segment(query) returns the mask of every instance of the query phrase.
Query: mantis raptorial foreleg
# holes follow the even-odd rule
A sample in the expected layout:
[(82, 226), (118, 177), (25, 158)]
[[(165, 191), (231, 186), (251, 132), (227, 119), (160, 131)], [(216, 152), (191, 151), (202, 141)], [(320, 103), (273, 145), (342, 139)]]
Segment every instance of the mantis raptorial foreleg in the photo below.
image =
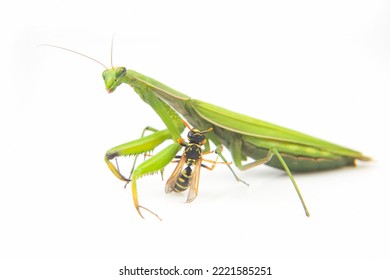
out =
[(152, 157), (148, 159), (135, 168), (130, 178), (126, 178), (120, 173), (118, 169), (110, 160), (115, 159), (120, 156), (139, 155), (152, 150), (166, 140), (171, 138), (171, 135), (167, 129), (155, 132), (152, 134), (141, 138), (115, 147), (106, 152), (105, 161), (112, 172), (118, 179), (127, 183), (131, 182), (134, 205), (141, 217), (143, 217), (140, 211), (141, 208), (148, 211), (160, 219), (158, 215), (143, 206), (139, 205), (136, 184), (136, 180), (144, 175), (154, 173), (162, 170), (176, 155), (181, 148), (180, 144), (174, 143), (170, 145)]
[[(149, 126), (148, 126), (143, 129), (140, 139), (141, 138), (143, 138), (146, 132), (149, 131), (154, 133), (159, 131), (159, 130)], [(136, 154), (138, 155), (135, 155), (134, 160), (132, 166), (130, 170), (130, 174), (128, 178), (131, 178), (131, 176), (135, 168), (137, 159), (140, 154)], [(144, 160), (146, 155), (144, 152)], [(126, 183), (125, 188), (127, 185)], [(118, 168), (117, 168), (118, 170), (120, 169)]]
[(114, 159), (121, 156), (128, 156), (132, 155), (136, 156), (147, 152), (152, 150), (166, 140), (171, 138), (169, 131), (167, 129), (165, 130), (159, 131), (152, 134), (127, 143), (116, 146), (107, 151), (104, 159), (109, 168), (117, 178), (126, 182), (130, 180), (124, 176), (120, 173), (118, 169), (110, 160)]
[(141, 163), (134, 171), (131, 177), (131, 185), (132, 189), (133, 201), (135, 207), (140, 216), (143, 218), (141, 211), (140, 213), (140, 208), (146, 210), (157, 217), (157, 218), (161, 220), (158, 215), (143, 206), (139, 205), (138, 200), (136, 180), (144, 175), (157, 172), (161, 170), (172, 161), (172, 159), (176, 156), (177, 152), (181, 149), (181, 145), (177, 143), (173, 143), (152, 157)]

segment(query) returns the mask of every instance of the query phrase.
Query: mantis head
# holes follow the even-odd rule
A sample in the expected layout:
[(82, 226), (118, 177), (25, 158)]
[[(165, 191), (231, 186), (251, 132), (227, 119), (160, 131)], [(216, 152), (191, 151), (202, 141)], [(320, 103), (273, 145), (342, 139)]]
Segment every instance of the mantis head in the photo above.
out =
[[(127, 71), (125, 67), (113, 67), (109, 68), (99, 61), (91, 57), (77, 51), (59, 46), (48, 44), (42, 44), (38, 46), (43, 46), (61, 49), (82, 56), (95, 62), (99, 64), (105, 68), (106, 69), (102, 74), (107, 92), (110, 93), (114, 91), (121, 83), (123, 83)], [(112, 61), (113, 45), (113, 40), (111, 43), (111, 65), (113, 65)]]
[(125, 67), (114, 67), (110, 69), (106, 69), (102, 74), (102, 76), (104, 80), (106, 89), (108, 93), (115, 91), (115, 90), (123, 81), (127, 71)]

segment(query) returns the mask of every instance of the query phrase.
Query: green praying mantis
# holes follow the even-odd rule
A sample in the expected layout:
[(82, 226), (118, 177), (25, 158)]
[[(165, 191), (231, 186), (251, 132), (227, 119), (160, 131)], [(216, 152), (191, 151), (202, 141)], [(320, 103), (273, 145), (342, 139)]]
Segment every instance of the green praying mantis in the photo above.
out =
[[(214, 151), (223, 161), (238, 181), (244, 182), (236, 174), (222, 153), (222, 147), (226, 147), (230, 152), (234, 165), (241, 170), (246, 170), (264, 164), (283, 170), (287, 173), (296, 191), (304, 209), (306, 216), (310, 214), (301, 194), (292, 172), (309, 172), (334, 169), (346, 166), (354, 166), (356, 160), (367, 161), (371, 159), (357, 151), (328, 142), (293, 130), (225, 109), (221, 107), (192, 98), (154, 79), (124, 67), (108, 67), (96, 60), (78, 52), (58, 46), (46, 45), (66, 50), (81, 55), (101, 64), (106, 68), (102, 75), (107, 93), (113, 93), (119, 85), (128, 84), (140, 98), (154, 110), (167, 128), (160, 130), (146, 127), (140, 138), (111, 148), (106, 153), (104, 159), (109, 169), (118, 179), (131, 185), (133, 203), (139, 215), (143, 218), (141, 209), (145, 210), (159, 218), (157, 214), (139, 204), (137, 190), (137, 180), (143, 176), (161, 171), (172, 162), (182, 148), (183, 142), (181, 135), (186, 126), (182, 117), (195, 128), (207, 132), (207, 139), (213, 143), (216, 147)], [(130, 177), (125, 177), (119, 170), (118, 165), (113, 165), (113, 160), (123, 156), (135, 156), (135, 161), (138, 156), (153, 150), (167, 140), (171, 140), (170, 144), (138, 165), (133, 167)], [(167, 193), (172, 190), (172, 177), (177, 178), (180, 172), (176, 170), (169, 180), (166, 189)], [(204, 153), (210, 153), (210, 148), (208, 142), (201, 142), (204, 147)], [(197, 195), (197, 183), (196, 192), (192, 195), (191, 202)], [(146, 131), (151, 131), (149, 135), (144, 135)]]

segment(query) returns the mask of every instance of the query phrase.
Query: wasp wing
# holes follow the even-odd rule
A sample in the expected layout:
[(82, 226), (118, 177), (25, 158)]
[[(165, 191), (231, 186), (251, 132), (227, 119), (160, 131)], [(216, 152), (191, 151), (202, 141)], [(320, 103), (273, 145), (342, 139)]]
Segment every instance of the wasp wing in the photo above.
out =
[(189, 190), (186, 203), (192, 202), (196, 197), (198, 193), (198, 189), (200, 174), (201, 165), (202, 161), (200, 158), (195, 164), (195, 166), (192, 172), (192, 175), (189, 181), (188, 187), (189, 185)]
[(165, 190), (166, 193), (169, 193), (175, 190), (175, 186), (180, 175), (184, 165), (186, 162), (186, 156), (183, 154), (175, 168), (168, 180), (167, 179)]

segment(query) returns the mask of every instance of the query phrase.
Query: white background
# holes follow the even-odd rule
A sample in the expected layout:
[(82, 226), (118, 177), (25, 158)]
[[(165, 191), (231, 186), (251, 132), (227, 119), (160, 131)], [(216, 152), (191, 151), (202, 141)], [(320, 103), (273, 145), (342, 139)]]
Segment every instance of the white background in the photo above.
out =
[[(250, 1), (13, 1), (1, 9), (1, 105), (0, 250), (2, 279), (123, 279), (117, 271), (124, 266), (200, 268), (212, 270), (212, 266), (272, 266), (274, 279), (336, 279), (355, 278), (388, 279), (390, 258), (389, 224), (390, 202), (388, 107), (390, 64), (390, 5), (385, 1)], [(149, 176), (138, 181), (140, 202), (163, 217), (163, 223), (146, 213), (143, 221), (133, 208), (130, 191), (110, 173), (103, 160), (105, 151), (115, 145), (137, 138), (146, 124), (162, 128), (162, 123), (151, 109), (125, 84), (110, 95), (106, 93), (101, 75), (103, 67), (82, 57), (56, 49), (36, 46), (43, 43), (55, 44), (82, 52), (110, 66), (110, 42), (115, 33), (113, 64), (127, 67), (154, 78), (190, 96), (362, 151), (375, 159), (371, 162), (335, 171), (297, 175), (296, 179), (312, 214), (311, 218), (306, 218), (290, 181), (283, 172), (265, 166), (238, 173), (251, 187), (237, 183), (225, 167), (219, 166), (212, 172), (202, 170), (199, 196), (192, 204), (185, 204), (185, 195), (166, 195), (160, 176)], [(173, 170), (173, 165), (167, 168), (165, 178)]]

